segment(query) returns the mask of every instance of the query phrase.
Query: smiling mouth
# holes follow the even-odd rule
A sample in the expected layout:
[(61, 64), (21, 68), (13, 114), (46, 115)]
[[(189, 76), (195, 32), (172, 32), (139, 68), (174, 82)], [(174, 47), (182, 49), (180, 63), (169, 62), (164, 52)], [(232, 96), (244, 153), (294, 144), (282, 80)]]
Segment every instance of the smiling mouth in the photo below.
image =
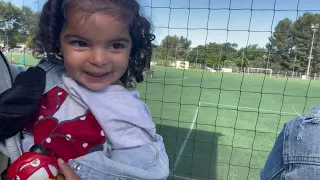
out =
[(100, 78), (104, 77), (109, 73), (96, 73), (86, 72), (87, 75), (93, 78)]

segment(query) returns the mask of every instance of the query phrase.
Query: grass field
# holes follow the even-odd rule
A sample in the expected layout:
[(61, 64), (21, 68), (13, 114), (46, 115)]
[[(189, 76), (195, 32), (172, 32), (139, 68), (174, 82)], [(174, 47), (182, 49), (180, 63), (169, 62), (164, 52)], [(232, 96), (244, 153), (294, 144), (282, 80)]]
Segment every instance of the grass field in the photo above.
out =
[[(12, 62), (12, 58), (16, 59), (15, 60), (15, 63), (11, 63), (17, 66), (23, 66), (27, 68), (31, 66), (33, 66), (37, 64), (38, 63), (38, 59), (36, 59), (31, 55), (33, 54), (21, 53), (4, 53), (4, 55), (8, 58), (9, 62)], [(24, 60), (24, 64), (20, 64), (20, 58), (23, 58)]]
[[(141, 94), (141, 99), (145, 101), (150, 109), (158, 131), (164, 138), (167, 151), (170, 159), (171, 179), (216, 179), (223, 180), (228, 179), (232, 180), (249, 179), (255, 180), (259, 179), (259, 173), (273, 144), (277, 134), (281, 131), (283, 124), (303, 113), (307, 112), (311, 106), (317, 105), (320, 97), (318, 91), (320, 87), (320, 81), (312, 81), (238, 74), (204, 72), (199, 70), (180, 70), (172, 68), (156, 67), (156, 78), (147, 78), (145, 83), (139, 84), (138, 89)], [(33, 65), (37, 62), (31, 55), (25, 55), (25, 62), (26, 66)], [(22, 55), (14, 54), (17, 63)], [(11, 60), (10, 54), (6, 56)]]
[(141, 98), (145, 99), (152, 113), (154, 120), (158, 125), (158, 132), (163, 136), (170, 159), (171, 179), (238, 179), (250, 179), (255, 180), (259, 179), (259, 173), (274, 142), (277, 135), (281, 130), (284, 123), (305, 112), (312, 106), (317, 105), (319, 98), (318, 91), (320, 87), (320, 81), (305, 81), (301, 80), (238, 74), (204, 72), (197, 70), (179, 70), (171, 68), (157, 67), (156, 72), (156, 77), (147, 79), (147, 83), (143, 83), (138, 88), (141, 94)]

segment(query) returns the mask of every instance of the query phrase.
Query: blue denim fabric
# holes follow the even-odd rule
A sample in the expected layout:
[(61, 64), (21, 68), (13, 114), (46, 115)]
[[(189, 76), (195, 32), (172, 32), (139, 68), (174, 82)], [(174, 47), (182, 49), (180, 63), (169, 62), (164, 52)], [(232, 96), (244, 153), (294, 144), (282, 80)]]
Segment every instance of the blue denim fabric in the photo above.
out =
[(309, 180), (320, 179), (320, 106), (315, 106), (317, 107), (312, 108), (308, 114), (297, 118), (285, 124), (283, 130), (279, 135), (275, 143), (273, 148), (268, 157), (265, 165), (260, 174), (261, 180), (298, 180), (302, 179)]
[(143, 146), (135, 148), (124, 150), (113, 150), (109, 159), (103, 151), (97, 151), (78, 158), (74, 160), (69, 161), (70, 167), (83, 179), (93, 180), (98, 179), (113, 180), (117, 179), (126, 180), (135, 180), (139, 179), (150, 180), (159, 180), (166, 179), (168, 175), (168, 161), (161, 136), (158, 136), (157, 142)]
[(50, 90), (55, 87), (62, 82), (62, 76), (65, 71), (64, 64), (63, 66), (63, 61), (58, 59), (52, 59), (49, 61), (45, 60), (41, 60), (39, 64), (37, 66), (43, 69), (46, 73), (46, 81), (45, 92), (43, 93), (47, 93)]

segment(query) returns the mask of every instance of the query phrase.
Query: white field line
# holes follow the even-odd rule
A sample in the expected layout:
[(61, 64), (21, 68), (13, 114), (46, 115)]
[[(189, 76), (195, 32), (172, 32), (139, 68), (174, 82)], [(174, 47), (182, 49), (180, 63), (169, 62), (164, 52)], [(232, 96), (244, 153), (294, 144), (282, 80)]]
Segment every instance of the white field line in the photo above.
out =
[[(215, 107), (226, 107), (238, 109), (249, 110), (253, 110), (259, 112), (267, 112), (280, 114), (280, 112), (278, 111), (271, 110), (265, 109), (261, 109), (260, 107), (260, 109), (248, 107), (236, 106), (222, 104), (218, 104), (206, 102), (199, 102), (199, 106), (201, 107), (201, 105), (207, 105)], [(297, 113), (287, 112), (283, 112), (282, 110), (281, 115), (297, 115)]]
[[(279, 113), (279, 111), (276, 111), (264, 109), (251, 108), (249, 107), (235, 106), (222, 104), (218, 104), (206, 102), (199, 102), (199, 103), (196, 109), (193, 120), (185, 139), (180, 149), (177, 157), (175, 161), (174, 167), (174, 171), (175, 171), (180, 161), (180, 159), (185, 148), (188, 140), (194, 127), (196, 121), (198, 116), (199, 110), (199, 109), (201, 106), (202, 105), (209, 105), (215, 107), (227, 107), (234, 108), (251, 110), (260, 111), (271, 112), (280, 114)], [(197, 180), (181, 176), (174, 175), (174, 177), (175, 177), (186, 180)], [(296, 113), (286, 112), (281, 112), (281, 115), (285, 114), (290, 115), (297, 115)]]
[(186, 136), (185, 140), (184, 140), (179, 152), (177, 157), (175, 161), (174, 168), (175, 171), (180, 161), (181, 156), (184, 150), (188, 140), (194, 127), (195, 123), (196, 122), (199, 111), (199, 108), (200, 104), (199, 104), (196, 109), (193, 120), (187, 135)]

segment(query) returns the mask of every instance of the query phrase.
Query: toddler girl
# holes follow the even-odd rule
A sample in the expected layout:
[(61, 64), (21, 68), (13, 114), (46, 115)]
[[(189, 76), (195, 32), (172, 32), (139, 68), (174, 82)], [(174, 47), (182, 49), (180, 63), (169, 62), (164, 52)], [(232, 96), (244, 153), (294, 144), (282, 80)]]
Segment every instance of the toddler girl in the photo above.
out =
[(37, 57), (44, 57), (38, 66), (46, 72), (46, 82), (44, 94), (36, 118), (25, 126), (24, 137), (21, 142), (22, 152), (26, 152), (34, 144), (40, 144), (54, 151), (57, 155), (69, 164), (82, 179), (166, 179), (169, 173), (168, 160), (161, 135), (156, 134), (156, 129), (147, 106), (141, 101), (137, 92), (132, 90), (132, 82), (141, 82), (143, 78), (142, 73), (151, 56), (153, 36), (150, 22), (140, 14), (140, 5), (134, 0), (49, 0), (44, 5), (40, 19), (38, 31), (34, 39), (36, 50), (33, 54)]

